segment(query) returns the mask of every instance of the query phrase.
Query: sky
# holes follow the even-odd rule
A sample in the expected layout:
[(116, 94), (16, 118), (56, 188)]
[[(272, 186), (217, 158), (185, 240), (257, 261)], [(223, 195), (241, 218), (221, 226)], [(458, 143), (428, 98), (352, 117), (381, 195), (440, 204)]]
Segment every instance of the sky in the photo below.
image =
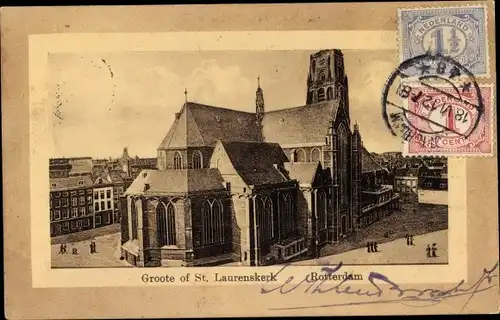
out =
[[(128, 147), (130, 156), (156, 157), (156, 150), (173, 122), (175, 113), (180, 110), (185, 100), (185, 88), (189, 101), (250, 112), (255, 111), (255, 93), (259, 74), (264, 95), (266, 111), (304, 105), (306, 98), (306, 83), (311, 51), (201, 51), (179, 52), (128, 52), (80, 54), (66, 53), (49, 54), (49, 93), (53, 109), (52, 120), (55, 157), (91, 156), (97, 158), (120, 157), (124, 147)], [(365, 147), (371, 152), (402, 151), (402, 138), (393, 137), (387, 129), (381, 115), (381, 94), (386, 80), (397, 65), (397, 51), (343, 50), (346, 72), (349, 78), (349, 94), (352, 125), (358, 123)]]

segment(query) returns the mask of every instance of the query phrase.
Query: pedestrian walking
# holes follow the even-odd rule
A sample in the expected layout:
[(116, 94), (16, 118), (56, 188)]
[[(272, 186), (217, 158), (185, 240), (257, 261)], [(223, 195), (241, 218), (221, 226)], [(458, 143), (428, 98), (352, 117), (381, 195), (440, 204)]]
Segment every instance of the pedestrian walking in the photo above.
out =
[(409, 239), (411, 247), (412, 246), (414, 245), (413, 241), (414, 239), (413, 235), (410, 235)]
[(432, 252), (432, 256), (433, 258), (437, 257), (436, 251), (437, 251), (436, 243), (433, 243), (431, 250)]
[(431, 258), (431, 249), (429, 243), (426, 248), (427, 258)]
[(406, 235), (407, 246), (411, 245), (410, 244), (410, 236), (411, 235), (407, 234)]
[(60, 245), (60, 249), (59, 254), (63, 254), (64, 252), (63, 253), (64, 247), (62, 242)]
[(92, 241), (90, 243), (90, 253), (93, 254), (94, 252), (94, 245)]
[(370, 253), (371, 251), (371, 242), (367, 242), (367, 252)]
[(63, 247), (62, 248), (63, 254), (66, 254), (67, 252), (67, 244), (65, 243), (63, 243)]
[(374, 242), (373, 246), (374, 248), (374, 252), (378, 252), (378, 249), (377, 242)]

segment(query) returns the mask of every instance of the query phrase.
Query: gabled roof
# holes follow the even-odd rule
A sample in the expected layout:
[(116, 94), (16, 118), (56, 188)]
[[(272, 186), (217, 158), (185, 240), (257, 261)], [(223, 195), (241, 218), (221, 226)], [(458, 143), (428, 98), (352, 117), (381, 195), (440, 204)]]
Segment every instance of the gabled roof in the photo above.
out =
[(363, 173), (367, 172), (382, 171), (388, 171), (388, 169), (377, 162), (373, 157), (366, 149), (363, 145), (362, 152), (362, 171)]
[(313, 183), (316, 176), (319, 170), (321, 170), (321, 166), (319, 162), (288, 162), (283, 165), (288, 173), (289, 178), (297, 180), (301, 184), (307, 184), (309, 185)]
[[(189, 169), (175, 170), (167, 170), (163, 171), (148, 169), (142, 170), (126, 191), (125, 195), (162, 195), (219, 190), (224, 190), (223, 179), (218, 169), (214, 168), (206, 168), (193, 170)], [(149, 184), (149, 189), (145, 190), (145, 184)]]
[(122, 172), (118, 170), (110, 170), (109, 173), (111, 179), (113, 183), (123, 183), (123, 181)]
[(94, 185), (110, 185), (113, 183), (109, 180), (112, 179), (108, 176), (107, 172), (102, 172), (104, 173), (95, 176), (94, 179)]
[(73, 189), (91, 187), (93, 184), (91, 178), (88, 176), (72, 176), (74, 177), (54, 178), (50, 178), (50, 191), (57, 191)]
[(417, 177), (419, 176), (419, 169), (417, 168), (409, 168), (403, 167), (397, 169), (395, 175), (398, 176), (405, 176), (410, 177), (408, 176)]
[(257, 124), (255, 114), (234, 110), (222, 108), (190, 102), (186, 102), (176, 117), (174, 122), (158, 149), (175, 149), (189, 147), (210, 146), (214, 146), (217, 140), (234, 141), (260, 141), (260, 130)]
[(319, 103), (292, 108), (273, 111), (265, 113), (263, 121), (263, 137), (265, 142), (274, 142), (282, 145), (324, 142), (329, 126), (329, 122), (335, 119), (339, 106), (339, 100), (332, 100)]
[(234, 168), (247, 185), (256, 185), (275, 184), (284, 182), (288, 180), (280, 171), (277, 167), (282, 167), (287, 158), (280, 146), (275, 143), (253, 142), (221, 142)]

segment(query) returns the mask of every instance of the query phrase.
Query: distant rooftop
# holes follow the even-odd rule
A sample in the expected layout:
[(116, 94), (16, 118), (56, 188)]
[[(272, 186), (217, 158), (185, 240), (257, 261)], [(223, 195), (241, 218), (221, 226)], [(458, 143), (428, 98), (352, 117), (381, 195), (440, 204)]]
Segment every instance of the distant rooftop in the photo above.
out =
[(50, 191), (62, 191), (81, 188), (87, 188), (92, 186), (92, 179), (88, 176), (75, 176), (77, 177), (54, 178), (50, 178)]

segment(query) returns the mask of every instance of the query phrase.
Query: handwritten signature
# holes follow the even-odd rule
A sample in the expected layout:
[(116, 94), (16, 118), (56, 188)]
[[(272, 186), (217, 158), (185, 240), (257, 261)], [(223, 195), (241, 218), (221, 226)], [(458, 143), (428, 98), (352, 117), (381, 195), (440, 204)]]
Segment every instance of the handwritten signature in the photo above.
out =
[[(361, 297), (368, 298), (361, 301), (304, 306), (296, 306), (277, 308), (273, 308), (270, 310), (280, 310), (303, 309), (333, 307), (372, 304), (383, 304), (398, 303), (414, 307), (425, 307), (439, 304), (445, 300), (462, 296), (468, 297), (461, 310), (462, 311), (476, 294), (487, 290), (497, 286), (497, 282), (492, 284), (492, 279), (499, 277), (495, 273), (499, 267), (498, 260), (491, 269), (484, 268), (481, 277), (473, 284), (466, 287), (465, 280), (462, 279), (458, 284), (447, 290), (427, 288), (422, 290), (410, 288), (404, 289), (384, 275), (377, 272), (369, 272), (368, 281), (372, 287), (368, 289), (352, 288), (348, 282), (353, 283), (351, 278), (344, 278), (340, 283), (332, 284), (328, 284), (326, 280), (315, 280), (313, 281), (306, 277), (297, 283), (291, 284), (295, 277), (290, 276), (285, 282), (273, 288), (261, 288), (261, 294), (269, 294), (273, 292), (278, 292), (281, 294), (286, 294), (304, 289), (304, 293), (311, 294), (324, 294), (328, 293), (350, 295), (354, 297)], [(340, 270), (342, 266), (342, 261), (336, 267), (323, 267), (322, 270), (327, 276), (333, 274)], [(288, 267), (286, 264), (278, 273), (278, 274)], [(380, 285), (388, 285), (388, 287), (383, 287)]]

